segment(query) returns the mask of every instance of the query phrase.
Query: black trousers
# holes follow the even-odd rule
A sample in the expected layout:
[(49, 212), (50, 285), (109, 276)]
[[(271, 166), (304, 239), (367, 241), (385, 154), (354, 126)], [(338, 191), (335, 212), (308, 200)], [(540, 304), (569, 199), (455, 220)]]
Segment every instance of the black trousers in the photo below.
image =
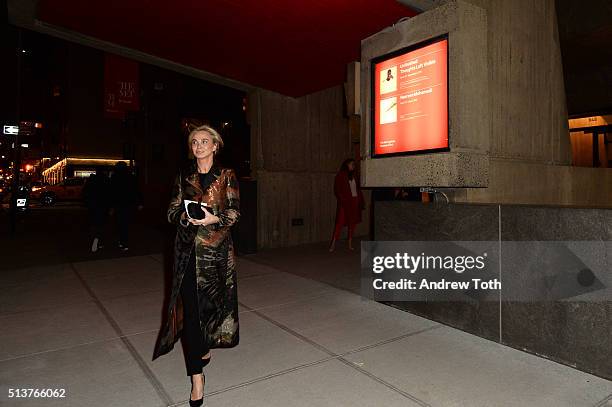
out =
[(199, 307), (197, 293), (197, 286), (195, 268), (195, 254), (192, 250), (189, 263), (182, 282), (180, 292), (183, 305), (183, 319), (182, 342), (184, 349), (187, 373), (188, 376), (202, 373), (203, 366), (201, 358), (210, 351), (206, 343), (204, 333), (201, 328), (199, 316)]
[(98, 206), (89, 206), (90, 231), (91, 230), (92, 239), (97, 237), (97, 238), (101, 239), (104, 233), (105, 226), (106, 220), (108, 213), (108, 209), (104, 207)]
[(127, 206), (118, 206), (115, 210), (116, 221), (119, 234), (119, 243), (124, 246), (128, 246), (129, 232), (129, 228), (131, 213), (132, 208)]

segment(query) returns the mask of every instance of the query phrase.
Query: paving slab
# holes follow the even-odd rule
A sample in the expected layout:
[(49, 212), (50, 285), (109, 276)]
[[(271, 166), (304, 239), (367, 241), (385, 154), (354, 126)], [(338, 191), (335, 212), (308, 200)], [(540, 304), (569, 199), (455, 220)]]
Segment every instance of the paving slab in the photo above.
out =
[(58, 264), (45, 264), (23, 267), (19, 267), (12, 269), (0, 269), (0, 287), (3, 287), (11, 285), (17, 285), (34, 281), (44, 282), (55, 278), (59, 275), (73, 273), (70, 263), (60, 263)]
[(301, 277), (286, 273), (278, 272), (276, 273), (263, 275), (256, 277), (238, 280), (238, 297), (240, 302), (249, 307), (254, 308), (259, 308), (288, 303), (317, 296), (335, 289), (328, 285)]
[[(22, 276), (15, 279), (13, 284), (3, 285), (0, 300), (0, 315), (37, 310), (41, 310), (91, 301), (91, 297), (74, 272), (68, 268), (58, 268), (51, 266), (47, 268), (39, 268), (27, 279)], [(41, 274), (46, 275), (44, 279), (39, 279)], [(14, 274), (20, 274), (20, 270), (15, 270)]]
[(517, 407), (531, 406), (546, 407), (581, 407), (593, 406), (612, 392), (612, 382), (539, 357), (507, 347), (449, 327), (443, 327), (347, 356), (347, 359), (376, 376), (434, 406), (455, 406), (488, 407), (492, 406)]
[(148, 292), (131, 294), (99, 300), (119, 327), (123, 335), (127, 335), (159, 329), (161, 324), (163, 313), (166, 311), (163, 309), (164, 299), (164, 293), (158, 290)]
[(358, 295), (341, 290), (334, 289), (319, 296), (306, 301), (297, 302), (277, 307), (260, 309), (258, 312), (305, 336), (335, 353), (342, 353), (397, 337), (421, 331), (438, 325), (436, 322), (363, 298)]
[(247, 257), (237, 257), (236, 267), (238, 278), (238, 280), (270, 274), (274, 274), (278, 273), (278, 269), (249, 260), (253, 257), (251, 256)]
[(332, 360), (323, 363), (294, 371), (289, 373), (218, 394), (205, 397), (206, 407), (263, 407), (370, 407), (374, 406), (395, 407), (401, 407), (420, 406), (416, 402), (336, 360)]
[[(117, 339), (93, 344), (6, 361), (0, 363), (0, 406), (15, 406), (73, 407), (91, 406), (153, 407), (166, 405), (158, 395), (121, 340)], [(65, 389), (65, 398), (47, 398), (35, 399), (29, 398), (9, 399), (8, 395), (11, 388)]]
[[(239, 346), (231, 349), (213, 349), (211, 363), (204, 369), (207, 376), (206, 393), (220, 390), (302, 365), (325, 359), (330, 356), (313, 347), (252, 313), (240, 314), (241, 333)], [(186, 400), (190, 389), (189, 378), (186, 374), (183, 352), (179, 341), (171, 352), (151, 362), (157, 332), (128, 336), (128, 339), (134, 346), (171, 397), (177, 401)]]
[(155, 290), (164, 291), (164, 275), (163, 266), (149, 256), (136, 256), (115, 259), (86, 262), (74, 263), (74, 267), (98, 299), (105, 299), (134, 294), (150, 292)]
[(82, 303), (77, 306), (72, 305), (37, 311), (31, 311), (22, 313), (0, 316), (0, 324), (2, 328), (0, 332), (0, 360), (24, 356), (29, 354), (74, 346), (118, 337), (116, 333), (96, 304), (91, 302)]

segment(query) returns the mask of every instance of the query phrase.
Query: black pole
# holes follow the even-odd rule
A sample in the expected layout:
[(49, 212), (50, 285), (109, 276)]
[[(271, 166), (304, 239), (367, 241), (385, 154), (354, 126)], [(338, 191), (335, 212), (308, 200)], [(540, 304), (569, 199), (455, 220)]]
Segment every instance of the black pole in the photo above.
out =
[[(17, 199), (19, 188), (19, 183), (21, 160), (21, 147), (19, 137), (19, 130), (15, 133), (13, 149), (14, 153), (13, 168), (13, 176), (10, 215), (10, 221), (11, 235), (15, 235), (16, 231), (17, 203)], [(21, 28), (17, 28), (16, 67), (16, 117), (18, 129), (20, 129), (21, 116), (21, 78), (22, 56), (22, 32)]]

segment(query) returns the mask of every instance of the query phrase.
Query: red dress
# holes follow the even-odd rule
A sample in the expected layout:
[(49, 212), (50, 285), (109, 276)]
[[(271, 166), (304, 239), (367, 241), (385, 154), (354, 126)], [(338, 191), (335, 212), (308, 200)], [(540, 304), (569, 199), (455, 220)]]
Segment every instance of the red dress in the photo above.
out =
[(361, 211), (364, 207), (364, 200), (357, 177), (355, 177), (357, 196), (353, 197), (352, 195), (347, 171), (339, 171), (335, 178), (334, 187), (334, 191), (337, 201), (335, 237), (337, 239), (340, 229), (346, 224), (349, 228), (349, 235), (352, 235), (352, 230), (362, 220)]

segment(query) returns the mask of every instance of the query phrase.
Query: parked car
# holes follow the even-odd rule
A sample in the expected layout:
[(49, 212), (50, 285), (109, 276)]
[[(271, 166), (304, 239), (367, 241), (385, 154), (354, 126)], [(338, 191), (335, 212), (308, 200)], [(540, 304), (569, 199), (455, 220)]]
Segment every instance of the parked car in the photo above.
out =
[(59, 201), (80, 201), (83, 197), (83, 189), (86, 179), (79, 177), (67, 178), (61, 183), (54, 185), (43, 184), (39, 185), (32, 185), (31, 194), (32, 199), (38, 200), (44, 205), (52, 205)]

